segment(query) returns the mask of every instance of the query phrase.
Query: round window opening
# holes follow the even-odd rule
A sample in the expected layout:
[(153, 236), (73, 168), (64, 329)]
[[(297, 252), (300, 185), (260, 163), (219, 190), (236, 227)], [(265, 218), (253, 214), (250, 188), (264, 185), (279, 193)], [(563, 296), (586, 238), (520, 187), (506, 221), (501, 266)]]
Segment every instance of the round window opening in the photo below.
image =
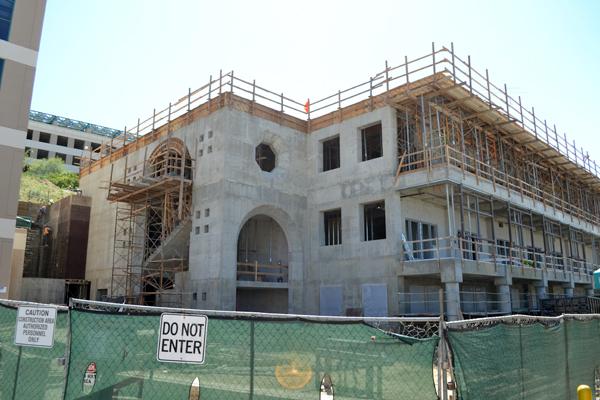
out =
[(262, 170), (267, 172), (271, 172), (275, 168), (276, 158), (275, 154), (269, 145), (265, 144), (266, 143), (261, 143), (256, 147), (255, 152), (255, 159), (257, 163)]

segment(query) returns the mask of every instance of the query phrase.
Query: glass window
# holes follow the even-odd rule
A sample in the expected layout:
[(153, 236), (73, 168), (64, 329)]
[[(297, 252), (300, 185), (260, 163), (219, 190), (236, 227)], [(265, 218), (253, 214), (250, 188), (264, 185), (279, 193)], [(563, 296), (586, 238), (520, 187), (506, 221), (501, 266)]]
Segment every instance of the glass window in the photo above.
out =
[(13, 11), (15, 3), (15, 0), (0, 0), (0, 39), (4, 40), (8, 40)]
[(407, 219), (405, 222), (406, 226), (406, 234), (408, 242), (413, 244), (408, 248), (412, 250), (412, 258), (409, 255), (409, 259), (431, 259), (436, 256), (436, 250), (437, 226), (429, 223)]
[(4, 64), (4, 59), (0, 58), (0, 86), (1, 88), (2, 79), (2, 75)]

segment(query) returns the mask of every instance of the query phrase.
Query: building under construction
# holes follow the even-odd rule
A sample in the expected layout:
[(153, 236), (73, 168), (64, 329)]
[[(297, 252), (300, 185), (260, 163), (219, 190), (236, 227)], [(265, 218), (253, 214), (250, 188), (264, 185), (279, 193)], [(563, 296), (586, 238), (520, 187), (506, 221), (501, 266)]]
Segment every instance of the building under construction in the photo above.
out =
[(423, 315), (439, 313), (438, 290), (444, 288), (447, 318), (538, 311), (541, 299), (592, 295), (592, 272), (598, 268), (600, 239), (600, 180), (596, 163), (547, 120), (490, 78), (488, 71), (472, 68), (470, 58), (460, 58), (452, 48), (433, 48), (430, 54), (386, 68), (363, 82), (316, 101), (294, 100), (228, 72), (210, 78), (207, 84), (141, 121), (95, 150), (81, 168), (81, 188), (92, 200), (86, 279), (92, 284), (92, 297), (124, 299), (129, 302), (203, 308), (341, 315)]

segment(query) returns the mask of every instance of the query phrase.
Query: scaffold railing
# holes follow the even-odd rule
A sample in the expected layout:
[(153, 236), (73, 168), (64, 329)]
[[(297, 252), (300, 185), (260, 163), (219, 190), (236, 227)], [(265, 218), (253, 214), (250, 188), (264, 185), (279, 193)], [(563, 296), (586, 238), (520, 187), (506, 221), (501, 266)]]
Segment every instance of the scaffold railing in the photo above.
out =
[[(187, 94), (162, 109), (154, 109), (151, 116), (139, 120), (94, 151), (103, 157), (110, 156), (114, 150), (156, 130), (201, 105), (220, 99), (222, 94), (230, 93), (303, 121), (312, 121), (346, 107), (375, 97), (402, 87), (405, 92), (410, 92), (414, 83), (424, 78), (441, 74), (451, 80), (455, 86), (462, 88), (505, 118), (504, 124), (512, 124), (523, 132), (530, 134), (537, 140), (549, 146), (574, 164), (596, 177), (600, 177), (600, 172), (596, 161), (591, 159), (589, 152), (568, 139), (565, 133), (561, 134), (558, 128), (536, 114), (535, 108), (527, 106), (522, 102), (521, 96), (509, 94), (507, 84), (500, 85), (491, 81), (489, 71), (482, 72), (474, 68), (470, 57), (459, 57), (454, 50), (454, 46), (437, 48), (434, 43), (429, 54), (410, 60), (406, 56), (403, 62), (395, 66), (390, 66), (385, 61), (385, 68), (368, 79), (343, 90), (313, 101), (307, 96), (307, 100), (295, 100), (283, 94), (257, 85), (255, 80), (242, 79), (232, 71), (209, 77), (209, 82), (195, 90), (189, 89)], [(82, 167), (90, 166), (91, 155)]]

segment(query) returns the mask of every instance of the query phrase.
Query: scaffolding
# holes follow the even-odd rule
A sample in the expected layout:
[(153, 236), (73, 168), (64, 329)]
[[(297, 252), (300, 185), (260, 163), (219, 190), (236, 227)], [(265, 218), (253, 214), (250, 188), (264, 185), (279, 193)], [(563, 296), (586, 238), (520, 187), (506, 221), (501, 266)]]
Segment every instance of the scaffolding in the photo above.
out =
[(108, 201), (116, 202), (111, 290), (112, 297), (121, 299), (127, 303), (181, 307), (183, 300), (182, 284), (176, 282), (188, 267), (189, 232), (191, 225), (191, 195), (193, 168), (193, 160), (188, 153), (186, 145), (177, 138), (169, 137), (156, 148), (148, 158), (146, 149), (142, 163), (131, 165), (125, 160), (123, 174), (116, 178), (112, 164), (108, 194)]

